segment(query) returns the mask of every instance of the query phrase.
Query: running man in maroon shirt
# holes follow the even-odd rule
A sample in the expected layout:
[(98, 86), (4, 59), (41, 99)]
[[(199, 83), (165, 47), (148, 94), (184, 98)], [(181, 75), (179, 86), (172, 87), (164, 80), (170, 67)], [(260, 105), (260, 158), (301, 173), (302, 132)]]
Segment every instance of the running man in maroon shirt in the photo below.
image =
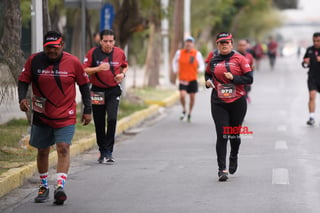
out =
[(35, 203), (42, 203), (47, 201), (49, 197), (48, 174), (48, 159), (51, 145), (56, 145), (58, 155), (57, 172), (57, 182), (54, 194), (55, 204), (62, 205), (67, 198), (64, 188), (70, 163), (70, 145), (74, 134), (76, 121), (76, 92), (75, 83), (79, 85), (80, 90), (84, 107), (83, 113), (81, 121), (85, 125), (89, 124), (91, 120), (91, 108), (89, 84), (89, 79), (83, 68), (81, 63), (75, 56), (63, 51), (64, 43), (62, 35), (58, 32), (52, 31), (48, 31), (44, 37), (44, 51), (31, 55), (28, 59), (19, 77), (18, 88), (20, 109), (25, 112), (30, 110), (29, 102), (26, 97), (28, 86), (31, 82), (33, 91), (32, 104), (33, 115), (30, 140), (30, 145), (36, 147), (38, 151), (37, 160), (37, 165), (41, 182), (37, 197), (35, 199)]
[[(99, 147), (100, 155), (98, 162), (101, 163), (105, 162), (110, 163), (114, 163), (113, 152), (115, 137), (118, 110), (119, 102), (122, 90), (119, 84), (122, 82), (128, 69), (128, 64), (123, 50), (114, 46), (115, 42), (115, 33), (111, 30), (103, 30), (100, 34), (100, 46), (90, 49), (86, 56), (83, 64), (85, 71), (89, 74), (92, 85), (91, 92), (93, 113), (93, 117), (95, 125), (96, 137), (97, 143)], [(107, 115), (107, 131), (105, 131), (106, 127), (106, 113)]]

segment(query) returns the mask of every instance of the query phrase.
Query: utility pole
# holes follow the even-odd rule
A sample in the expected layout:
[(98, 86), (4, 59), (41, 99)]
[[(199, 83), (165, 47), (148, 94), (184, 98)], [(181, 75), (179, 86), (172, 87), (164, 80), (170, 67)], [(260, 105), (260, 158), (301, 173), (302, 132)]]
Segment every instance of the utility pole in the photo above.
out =
[(31, 49), (32, 53), (38, 52), (43, 50), (43, 16), (42, 0), (32, 0), (31, 8), (32, 28), (32, 33), (31, 31), (32, 37), (32, 47)]
[(191, 35), (191, 0), (184, 0), (184, 36), (186, 37)]
[(170, 72), (169, 63), (169, 38), (168, 34), (169, 30), (168, 11), (168, 8), (169, 0), (161, 0), (162, 10), (163, 10), (165, 15), (164, 16), (161, 21), (162, 34), (163, 44), (163, 64), (164, 78), (164, 86), (168, 86), (170, 84), (169, 77), (169, 70)]
[(82, 33), (81, 40), (81, 57), (80, 61), (84, 60), (84, 58), (86, 50), (86, 0), (81, 0), (81, 35)]

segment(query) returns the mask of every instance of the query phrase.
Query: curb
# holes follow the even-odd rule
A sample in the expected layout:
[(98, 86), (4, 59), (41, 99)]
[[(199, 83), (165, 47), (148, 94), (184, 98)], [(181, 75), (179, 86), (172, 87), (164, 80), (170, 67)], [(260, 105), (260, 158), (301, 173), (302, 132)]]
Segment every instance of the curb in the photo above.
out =
[[(162, 101), (155, 102), (147, 108), (136, 112), (122, 119), (117, 122), (116, 135), (119, 135), (127, 130), (140, 123), (144, 120), (148, 118), (156, 115), (159, 111), (161, 107), (168, 107), (174, 105), (177, 101), (179, 97), (179, 93), (177, 92)], [(25, 179), (31, 177), (37, 170), (37, 166), (35, 161), (19, 168), (13, 168), (4, 173), (0, 177), (0, 198), (2, 197), (11, 191), (23, 185), (25, 181)], [(81, 139), (75, 142), (70, 147), (70, 158), (92, 148), (96, 145), (95, 132), (87, 138)], [(49, 156), (49, 167), (54, 167), (57, 163), (57, 156), (56, 152), (51, 152)]]

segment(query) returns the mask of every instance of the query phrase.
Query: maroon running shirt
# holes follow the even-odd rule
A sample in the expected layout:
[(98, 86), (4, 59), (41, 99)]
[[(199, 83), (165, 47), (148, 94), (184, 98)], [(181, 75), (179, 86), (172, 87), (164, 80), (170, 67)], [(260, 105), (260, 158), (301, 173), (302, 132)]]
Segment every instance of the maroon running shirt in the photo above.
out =
[(34, 54), (29, 57), (19, 77), (19, 81), (25, 82), (29, 84), (32, 83), (32, 88), (34, 97), (45, 97), (47, 99), (45, 103), (45, 111), (39, 117), (42, 123), (46, 124), (54, 128), (59, 128), (75, 124), (76, 122), (76, 93), (75, 82), (80, 86), (89, 83), (88, 77), (80, 61), (75, 56), (63, 51), (63, 55), (59, 62), (54, 65), (48, 61), (44, 53), (40, 52)]
[[(231, 57), (229, 61), (229, 66), (232, 74), (240, 76), (251, 71), (253, 71), (252, 70), (246, 58), (238, 53), (234, 53)], [(232, 83), (232, 81), (228, 80), (223, 73), (228, 72), (226, 66), (225, 61), (222, 61), (218, 63), (217, 64), (214, 70), (214, 75), (216, 76), (213, 76), (210, 69), (210, 64), (208, 64), (206, 68), (206, 72), (212, 76), (213, 82), (215, 86), (215, 88), (218, 88), (218, 83), (219, 83), (216, 79), (216, 78), (220, 81), (224, 83)], [(241, 84), (235, 84), (236, 88), (236, 96), (233, 98), (221, 98), (222, 101), (226, 103), (232, 103), (246, 94), (246, 92), (244, 88), (245, 85)]]
[(95, 47), (91, 49), (90, 49), (85, 58), (83, 64), (84, 68), (91, 67), (96, 67), (100, 65), (101, 63), (108, 62), (112, 68), (94, 74), (90, 76), (90, 80), (93, 85), (99, 87), (103, 88), (114, 87), (118, 85), (118, 84), (114, 79), (115, 75), (119, 74), (121, 72), (121, 68), (124, 68), (128, 66), (128, 61), (127, 63), (126, 57), (122, 49), (121, 49), (117, 47), (113, 47), (113, 49), (111, 53), (106, 53), (101, 50), (101, 47)]

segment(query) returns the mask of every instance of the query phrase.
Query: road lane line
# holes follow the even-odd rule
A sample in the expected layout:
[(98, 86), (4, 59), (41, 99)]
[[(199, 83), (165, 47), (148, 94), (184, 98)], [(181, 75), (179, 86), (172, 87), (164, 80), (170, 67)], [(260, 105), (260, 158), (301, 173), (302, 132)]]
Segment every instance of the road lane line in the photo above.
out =
[(287, 130), (287, 126), (285, 125), (280, 125), (277, 127), (277, 131), (284, 132), (288, 131)]
[(280, 141), (276, 141), (275, 145), (275, 149), (278, 150), (287, 150), (288, 148), (287, 144), (285, 140), (278, 140)]
[(288, 169), (284, 168), (274, 168), (272, 171), (272, 184), (277, 184), (284, 185), (289, 184), (289, 174)]

